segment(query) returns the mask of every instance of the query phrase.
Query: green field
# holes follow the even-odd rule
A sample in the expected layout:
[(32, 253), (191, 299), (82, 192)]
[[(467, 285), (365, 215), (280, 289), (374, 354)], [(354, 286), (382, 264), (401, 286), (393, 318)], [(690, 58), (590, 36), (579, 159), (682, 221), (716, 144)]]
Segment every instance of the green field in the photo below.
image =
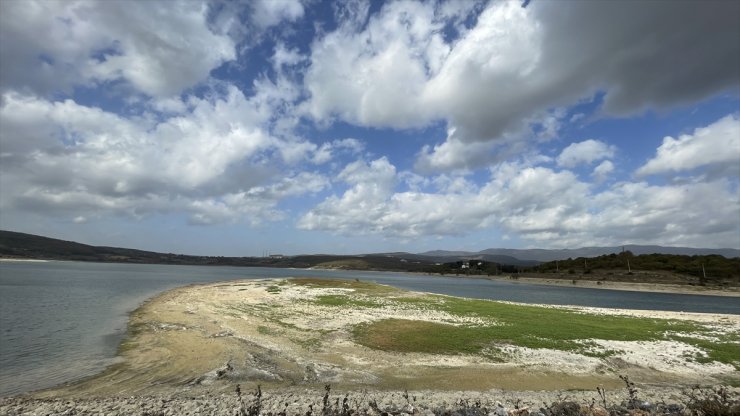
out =
[(476, 324), (455, 324), (404, 319), (384, 319), (356, 325), (351, 330), (354, 341), (369, 348), (386, 351), (449, 354), (477, 354), (499, 356), (501, 347), (514, 346), (538, 349), (543, 348), (573, 352), (602, 358), (616, 352), (600, 349), (592, 340), (629, 341), (678, 341), (697, 347), (703, 352), (692, 358), (699, 362), (716, 361), (733, 365), (740, 370), (740, 336), (739, 332), (721, 333), (700, 323), (685, 321), (596, 314), (574, 310), (432, 295), (410, 296), (405, 292), (384, 286), (365, 282), (340, 280), (296, 279), (291, 283), (314, 287), (352, 289), (350, 293), (317, 296), (312, 302), (318, 305), (334, 308), (400, 308), (411, 311), (432, 311), (446, 313), (453, 317), (475, 318)]

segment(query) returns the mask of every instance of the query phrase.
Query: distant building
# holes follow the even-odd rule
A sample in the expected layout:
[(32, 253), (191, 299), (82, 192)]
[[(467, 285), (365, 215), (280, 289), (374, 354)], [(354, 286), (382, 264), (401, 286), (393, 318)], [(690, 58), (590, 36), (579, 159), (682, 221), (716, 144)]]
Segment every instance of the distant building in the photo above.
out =
[(284, 255), (280, 254), (273, 254), (269, 255), (269, 258), (274, 259), (280, 259), (284, 258)]

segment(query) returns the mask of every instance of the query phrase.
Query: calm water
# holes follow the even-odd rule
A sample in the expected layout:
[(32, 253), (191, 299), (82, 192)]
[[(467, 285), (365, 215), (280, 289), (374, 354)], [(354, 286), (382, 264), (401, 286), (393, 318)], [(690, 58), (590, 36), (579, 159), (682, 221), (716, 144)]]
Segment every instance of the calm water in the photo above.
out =
[(117, 346), (125, 333), (127, 314), (148, 298), (162, 291), (191, 283), (238, 279), (299, 276), (363, 279), (407, 289), (478, 298), (523, 302), (678, 311), (710, 312), (740, 314), (740, 302), (737, 298), (687, 295), (659, 294), (534, 285), (473, 279), (446, 278), (392, 273), (255, 268), (114, 264), (63, 262), (33, 263), (14, 263), (2, 262), (0, 268), (0, 396), (44, 388), (97, 373), (113, 362)]

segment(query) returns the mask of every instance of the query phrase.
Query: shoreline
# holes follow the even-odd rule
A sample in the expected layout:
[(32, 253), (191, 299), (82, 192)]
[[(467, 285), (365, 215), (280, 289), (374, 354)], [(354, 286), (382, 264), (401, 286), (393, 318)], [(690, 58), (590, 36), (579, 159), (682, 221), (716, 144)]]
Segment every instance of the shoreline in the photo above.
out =
[[(709, 286), (705, 287), (671, 283), (607, 281), (599, 280), (576, 279), (576, 284), (571, 283), (574, 279), (545, 277), (526, 275), (514, 278), (510, 275), (500, 275), (496, 276), (480, 275), (438, 274), (424, 272), (341, 268), (332, 268), (310, 267), (306, 268), (278, 267), (278, 269), (293, 270), (314, 270), (321, 271), (377, 273), (392, 273), (417, 276), (480, 279), (502, 282), (538, 285), (610, 290), (652, 293), (662, 293), (696, 295), (732, 297), (740, 297), (740, 287), (736, 286), (724, 288)], [(109, 264), (136, 264), (174, 266), (254, 268), (273, 268), (264, 266), (242, 266), (198, 264), (144, 263), (110, 262), (68, 260), (0, 257), (0, 263), (31, 263), (72, 262)]]
[[(679, 414), (686, 407), (687, 391), (674, 388), (643, 388), (636, 391), (638, 411), (631, 407), (629, 390), (622, 386), (615, 389), (605, 389), (602, 397), (597, 391), (509, 391), (504, 390), (474, 391), (451, 391), (407, 390), (385, 391), (376, 390), (354, 391), (295, 388), (259, 390), (243, 389), (238, 394), (235, 388), (228, 392), (195, 394), (186, 391), (178, 394), (128, 396), (124, 395), (104, 397), (39, 399), (28, 397), (0, 398), (0, 414), (15, 415), (83, 414), (129, 415), (179, 415), (184, 414), (231, 415), (240, 414), (305, 415), (315, 414), (334, 415), (417, 415), (421, 416), (464, 415), (526, 416), (561, 409), (557, 414), (563, 414), (564, 405), (580, 410), (580, 414), (595, 416), (618, 414), (647, 416), (653, 414)], [(730, 400), (738, 400), (740, 389), (730, 388), (727, 393)]]
[(573, 285), (572, 280), (540, 277), (519, 277), (514, 279), (510, 276), (506, 277), (486, 276), (484, 278), (490, 280), (503, 282), (529, 284), (535, 285), (558, 286), (580, 288), (626, 291), (650, 293), (662, 293), (711, 296), (736, 297), (740, 297), (740, 288), (736, 287), (732, 287), (727, 289), (720, 289), (709, 287), (703, 287), (663, 283), (643, 283), (602, 281), (592, 280), (577, 280)]
[(704, 287), (670, 283), (658, 283), (650, 282), (644, 283), (612, 281), (588, 280), (576, 279), (576, 284), (571, 283), (574, 279), (524, 276), (514, 278), (510, 275), (502, 275), (494, 276), (484, 275), (440, 274), (422, 272), (377, 270), (338, 268), (326, 268), (310, 267), (305, 270), (348, 271), (372, 273), (396, 273), (417, 276), (474, 279), (488, 280), (501, 282), (537, 285), (595, 289), (652, 293), (661, 293), (695, 295), (733, 297), (740, 297), (740, 287), (735, 286), (726, 288), (719, 288), (711, 286)]
[(13, 258), (8, 258), (0, 257), (0, 262), (13, 263), (45, 263), (53, 261), (57, 260), (35, 259)]
[[(291, 267), (278, 269), (296, 270), (338, 271), (372, 273), (392, 273), (419, 276), (455, 278), (478, 279), (509, 283), (595, 289), (638, 292), (647, 293), (660, 293), (732, 297), (740, 297), (740, 287), (719, 288), (710, 286), (706, 287), (679, 284), (646, 282), (648, 283), (576, 279), (575, 285), (572, 279), (563, 278), (535, 277), (525, 275), (515, 278), (510, 275), (500, 275), (496, 276), (480, 275), (435, 274), (431, 273), (406, 271), (357, 269), (339, 268), (327, 268), (309, 267), (304, 269)], [(72, 262), (108, 264), (136, 264), (174, 266), (217, 267), (252, 268), (272, 268), (263, 266), (243, 266), (184, 264), (152, 263), (100, 262), (71, 260)], [(71, 262), (68, 260), (18, 258), (0, 257), (0, 263), (32, 263)]]
[[(285, 354), (285, 349), (269, 340), (259, 341), (259, 336), (270, 331), (265, 322), (252, 322), (252, 326), (233, 320), (226, 324), (215, 325), (215, 319), (226, 319), (221, 308), (207, 313), (203, 310), (210, 300), (219, 299), (214, 305), (223, 305), (226, 297), (241, 292), (255, 292), (256, 300), (269, 300), (275, 295), (268, 290), (284, 279), (262, 279), (258, 280), (230, 280), (213, 283), (195, 283), (171, 289), (151, 297), (130, 313), (126, 336), (119, 346), (115, 364), (96, 375), (47, 389), (11, 397), (46, 399), (70, 397), (111, 397), (117, 395), (174, 395), (180, 392), (187, 395), (222, 394), (239, 381), (244, 386), (250, 385), (250, 380), (240, 378), (251, 371), (253, 381), (280, 392), (285, 390), (284, 382), (276, 382), (275, 374), (285, 382), (285, 373), (275, 372), (274, 361), (270, 371), (264, 370), (266, 356)], [(553, 357), (545, 357), (543, 362), (523, 371), (511, 366), (486, 367), (495, 374), (530, 378), (544, 384), (513, 384), (508, 387), (482, 386), (479, 392), (497, 390), (512, 392), (528, 391), (535, 386), (556, 395), (565, 391), (592, 391), (598, 384), (614, 390), (622, 384), (616, 376), (586, 376), (590, 370), (572, 379), (571, 384), (562, 384), (563, 375), (557, 371), (548, 376), (547, 364)], [(551, 308), (579, 310), (583, 312), (687, 320), (709, 323), (727, 320), (740, 327), (740, 317), (735, 315), (621, 310), (550, 305), (540, 305)], [(669, 375), (650, 376), (651, 372), (635, 368), (630, 369), (633, 375), (647, 381), (651, 394), (661, 391), (673, 397), (678, 390), (666, 387), (681, 379)], [(351, 391), (370, 389), (376, 391), (397, 392), (414, 386), (390, 377), (392, 382), (386, 386), (363, 382), (338, 383), (338, 390)], [(467, 368), (464, 360), (439, 357), (430, 360), (416, 354), (402, 354), (403, 358), (392, 367), (410, 360), (441, 364), (448, 369), (439, 374), (457, 374), (458, 370), (448, 373), (453, 368)], [(302, 388), (315, 390), (325, 383), (336, 385), (337, 378), (323, 379), (319, 377)], [(235, 363), (245, 361), (254, 363), (254, 371), (244, 368), (233, 370)], [(220, 379), (219, 372), (236, 371), (237, 380)], [(165, 374), (156, 374), (163, 358), (171, 361)], [(341, 360), (343, 365), (330, 364), (332, 371), (342, 372), (342, 365), (352, 367), (352, 362)], [(434, 388), (438, 393), (466, 391), (463, 384), (453, 390)], [(364, 358), (355, 358), (356, 363), (377, 358), (378, 353), (372, 352)], [(350, 355), (357, 353), (342, 342), (336, 345)], [(211, 348), (213, 353), (193, 354), (199, 347), (203, 352)], [(152, 348), (171, 351), (162, 356), (162, 351), (151, 354)], [(347, 377), (364, 376), (362, 370)], [(471, 369), (484, 364), (474, 360)], [(418, 292), (407, 292), (413, 296), (429, 294)], [(573, 360), (567, 355), (555, 360)], [(299, 362), (312, 363), (300, 357)], [(378, 364), (393, 357), (386, 356)]]

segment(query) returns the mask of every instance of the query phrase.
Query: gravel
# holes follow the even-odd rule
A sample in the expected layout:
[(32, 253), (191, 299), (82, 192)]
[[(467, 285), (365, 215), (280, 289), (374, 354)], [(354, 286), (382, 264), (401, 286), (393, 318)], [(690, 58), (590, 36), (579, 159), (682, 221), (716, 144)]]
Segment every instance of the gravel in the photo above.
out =
[[(450, 415), (543, 416), (570, 413), (592, 416), (605, 416), (609, 414), (639, 415), (654, 414), (682, 414), (685, 410), (681, 400), (685, 397), (680, 390), (669, 388), (646, 389), (640, 391), (638, 406), (627, 405), (628, 393), (624, 390), (608, 391), (603, 399), (594, 391), (513, 391), (493, 390), (485, 392), (455, 391), (375, 391), (327, 392), (314, 389), (281, 389), (273, 391), (236, 391), (236, 386), (234, 392), (217, 394), (208, 393), (196, 396), (152, 396), (38, 399), (30, 396), (0, 398), (0, 414), (9, 416), (18, 415), (246, 415), (404, 415)], [(737, 398), (739, 390), (733, 389), (732, 394)], [(603, 408), (604, 399), (609, 410)]]

